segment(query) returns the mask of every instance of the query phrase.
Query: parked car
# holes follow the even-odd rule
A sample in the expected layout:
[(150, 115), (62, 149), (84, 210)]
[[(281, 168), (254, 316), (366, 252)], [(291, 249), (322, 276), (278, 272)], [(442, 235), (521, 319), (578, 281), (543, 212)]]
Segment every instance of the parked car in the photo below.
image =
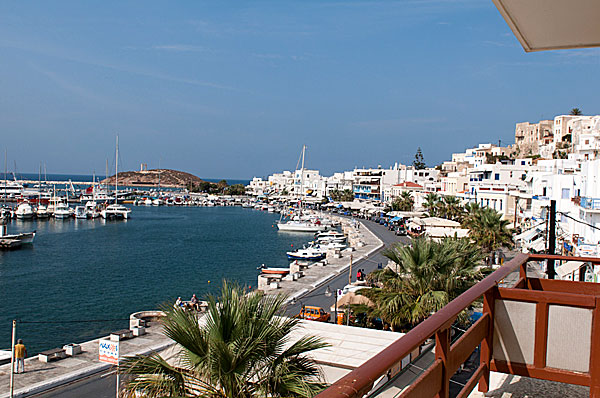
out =
[(407, 235), (407, 231), (405, 227), (403, 226), (398, 226), (395, 230), (395, 235), (400, 236), (405, 236)]
[(298, 318), (317, 321), (324, 322), (329, 322), (331, 315), (320, 307), (312, 306), (304, 306), (300, 312), (296, 317)]

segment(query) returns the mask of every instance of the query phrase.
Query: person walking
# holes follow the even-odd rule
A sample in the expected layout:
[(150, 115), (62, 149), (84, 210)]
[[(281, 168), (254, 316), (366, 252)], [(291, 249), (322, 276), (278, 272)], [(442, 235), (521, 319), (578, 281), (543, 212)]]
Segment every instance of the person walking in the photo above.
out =
[[(19, 339), (17, 343), (14, 348), (14, 353), (16, 361), (16, 373), (23, 373), (25, 372), (24, 367), (24, 360), (27, 355), (27, 351), (22, 339)], [(21, 370), (21, 372), (19, 372), (19, 367)]]

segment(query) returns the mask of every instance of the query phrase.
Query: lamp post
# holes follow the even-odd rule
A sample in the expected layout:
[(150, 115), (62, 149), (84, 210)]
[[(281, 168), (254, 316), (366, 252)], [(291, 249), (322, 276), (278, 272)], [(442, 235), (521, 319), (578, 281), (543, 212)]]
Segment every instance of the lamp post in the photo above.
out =
[[(333, 322), (335, 324), (337, 324), (338, 311), (337, 306), (337, 300), (338, 292), (336, 288), (335, 293), (334, 303), (335, 309), (334, 314), (335, 314)], [(333, 293), (329, 285), (328, 285), (324, 293), (326, 297), (330, 297), (334, 294)]]

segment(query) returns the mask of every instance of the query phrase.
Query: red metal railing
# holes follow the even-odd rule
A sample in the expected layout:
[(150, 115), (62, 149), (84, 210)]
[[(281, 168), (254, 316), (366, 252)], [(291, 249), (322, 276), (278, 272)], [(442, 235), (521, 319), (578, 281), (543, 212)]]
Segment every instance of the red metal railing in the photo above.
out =
[[(543, 255), (517, 254), (517, 256), (417, 326), (404, 336), (319, 394), (317, 398), (340, 398), (361, 397), (368, 393), (379, 379), (393, 369), (397, 369), (402, 359), (418, 348), (428, 339), (435, 335), (435, 360), (416, 381), (402, 393), (401, 397), (448, 397), (450, 379), (476, 348), (481, 345), (480, 365), (462, 389), (457, 397), (467, 397), (479, 382), (479, 391), (488, 392), (490, 371), (494, 371), (589, 386), (591, 396), (600, 397), (600, 284), (580, 282), (527, 278), (526, 267), (528, 261), (551, 259), (600, 263), (600, 258), (574, 257)], [(548, 311), (549, 304), (592, 309), (594, 314), (591, 335), (590, 370), (586, 373), (555, 369), (546, 367)], [(535, 330), (534, 363), (528, 364), (493, 359), (494, 313), (496, 299), (535, 303)], [(484, 300), (483, 316), (462, 335), (454, 344), (450, 344), (450, 329), (459, 314), (482, 296)], [(519, 269), (519, 278), (514, 288), (502, 288), (497, 285), (510, 274)]]

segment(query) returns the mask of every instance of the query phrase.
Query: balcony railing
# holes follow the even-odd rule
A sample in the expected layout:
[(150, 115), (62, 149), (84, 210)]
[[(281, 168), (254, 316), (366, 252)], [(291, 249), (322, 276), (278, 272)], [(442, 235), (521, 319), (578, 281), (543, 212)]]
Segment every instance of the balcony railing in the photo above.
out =
[[(586, 386), (590, 386), (590, 397), (600, 397), (600, 284), (532, 278), (527, 278), (527, 262), (548, 259), (600, 263), (600, 258), (519, 254), (510, 261), (421, 323), (404, 336), (319, 394), (317, 398), (339, 398), (362, 397), (370, 392), (376, 383), (380, 385), (391, 377), (392, 372), (399, 368), (402, 360), (420, 347), (431, 337), (435, 338), (435, 360), (420, 377), (401, 393), (400, 397), (449, 397), (449, 380), (477, 347), (481, 346), (479, 366), (457, 396), (466, 398), (479, 382), (479, 391), (486, 392), (490, 389), (490, 371), (505, 373)], [(483, 315), (454, 344), (450, 343), (451, 328), (460, 313), (483, 296)], [(519, 279), (512, 288), (499, 287), (499, 283), (518, 269)]]
[(600, 210), (600, 198), (581, 197), (580, 200), (580, 206), (586, 209), (595, 210)]

